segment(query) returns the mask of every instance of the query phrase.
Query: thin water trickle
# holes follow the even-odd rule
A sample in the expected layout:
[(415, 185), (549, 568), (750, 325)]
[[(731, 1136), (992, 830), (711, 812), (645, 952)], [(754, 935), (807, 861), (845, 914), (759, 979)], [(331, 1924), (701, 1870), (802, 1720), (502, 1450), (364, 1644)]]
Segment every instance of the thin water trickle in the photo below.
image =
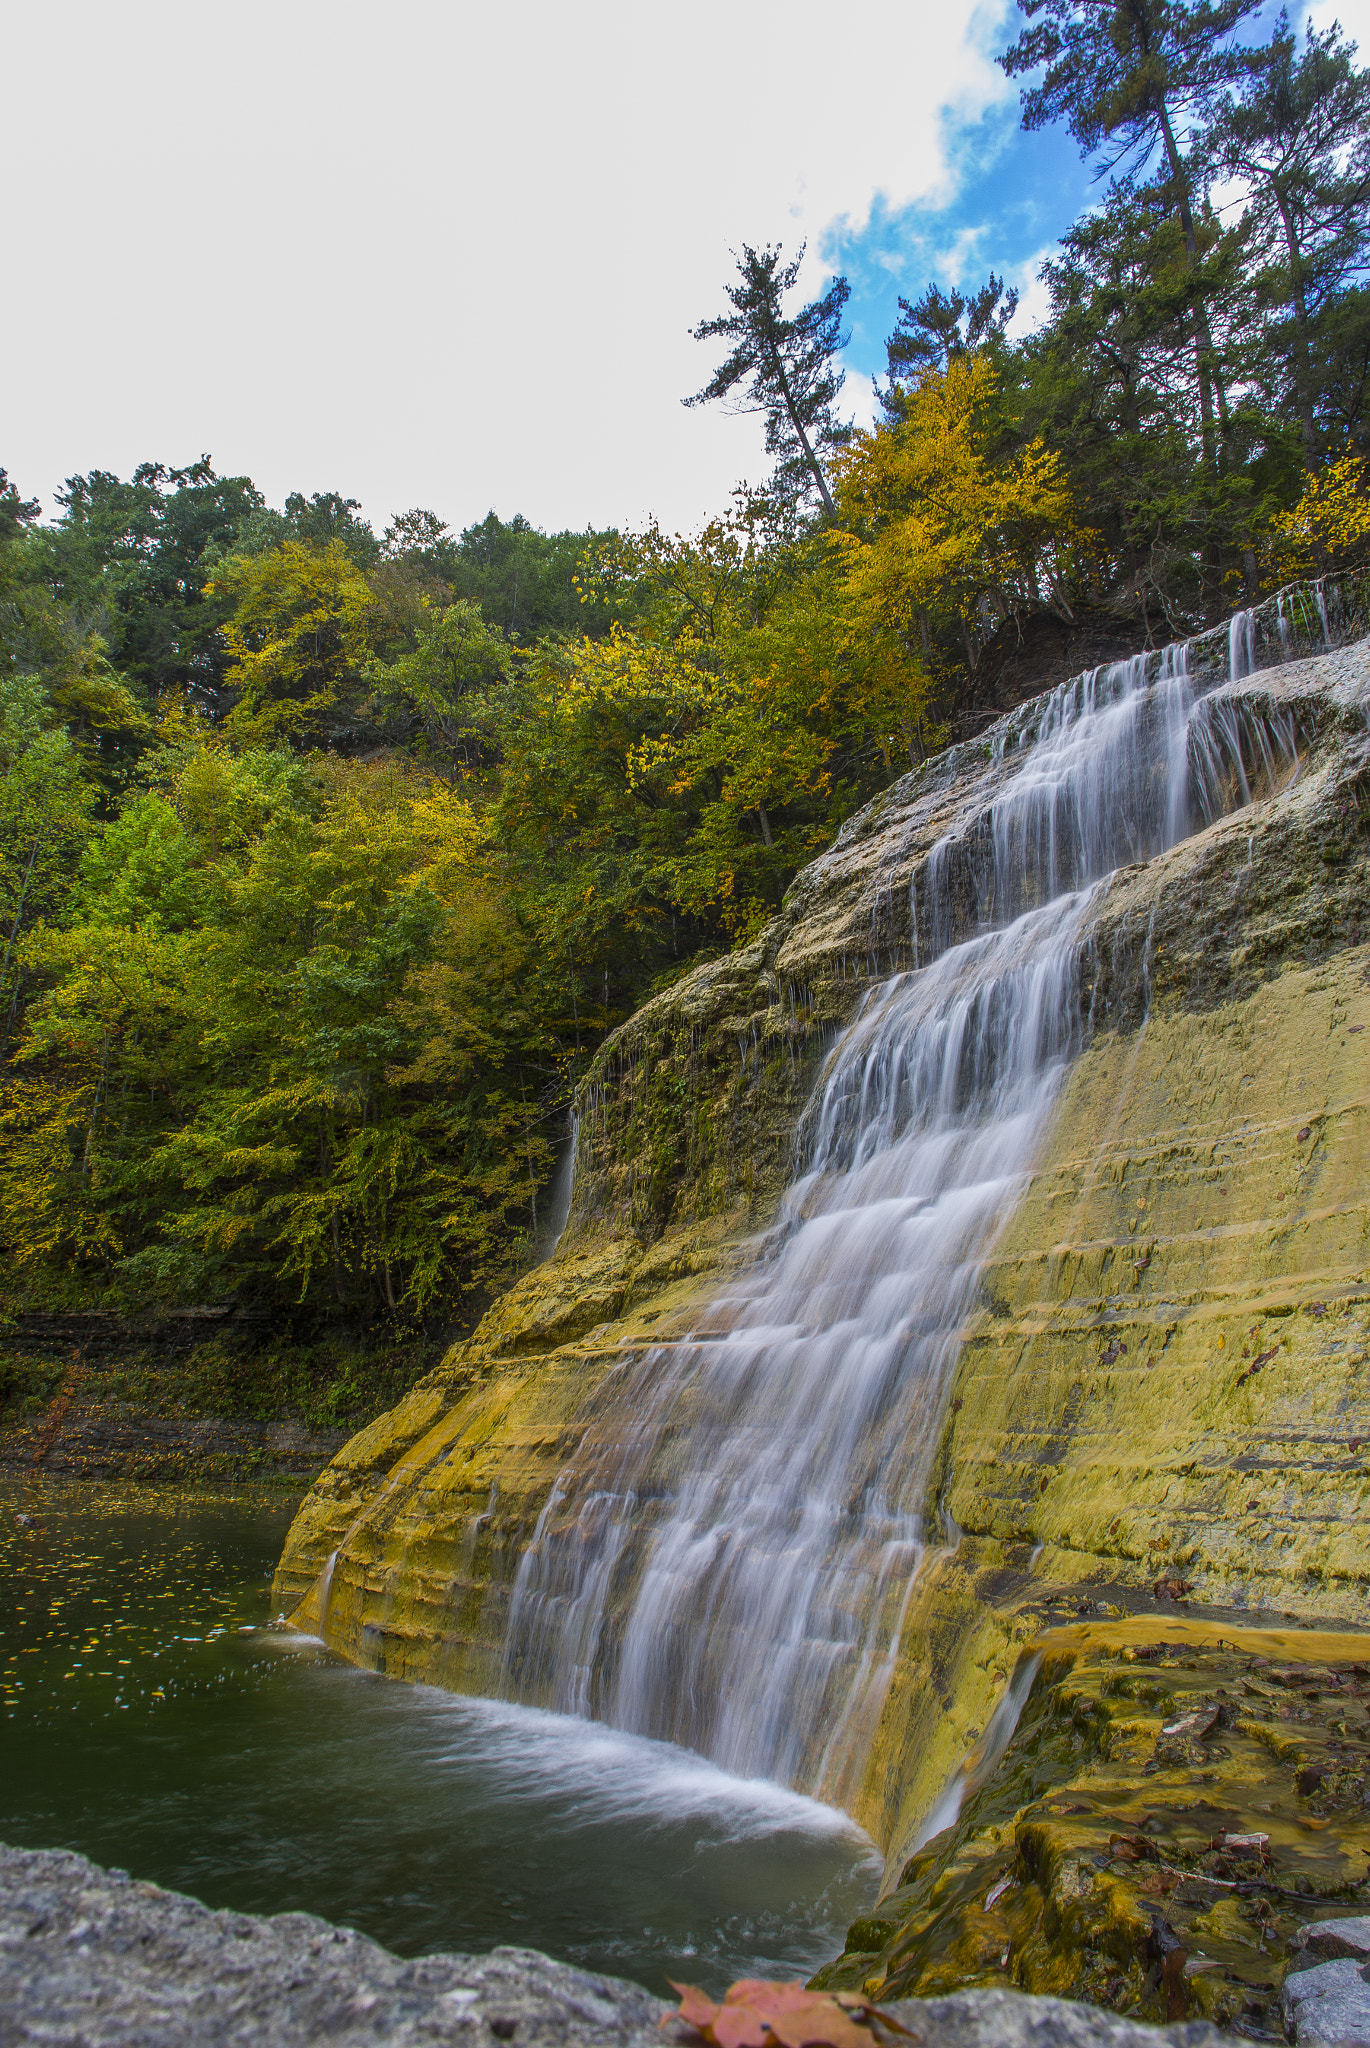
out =
[[(628, 1361), (597, 1393), (576, 1455), (560, 1477), (519, 1567), (505, 1642), (506, 1694), (685, 1745), (744, 1775), (772, 1777), (841, 1803), (852, 1798), (888, 1685), (916, 1572), (931, 1542), (927, 1490), (951, 1374), (989, 1250), (1028, 1182), (1064, 1078), (1087, 1029), (1081, 966), (1095, 904), (1112, 869), (1149, 858), (1240, 802), (1292, 752), (1293, 734), (1229, 702), (1195, 702), (1182, 648), (1093, 671), (1048, 698), (992, 803), (957, 821), (922, 866), (911, 905), (917, 967), (873, 988), (828, 1058), (799, 1130), (796, 1172), (775, 1231), (750, 1271), (717, 1300), (690, 1339)], [(1229, 641), (1233, 672), (1252, 657), (1250, 621)]]
[(1253, 673), (1256, 667), (1255, 648), (1255, 612), (1246, 608), (1234, 614), (1229, 625), (1228, 676), (1231, 681), (1241, 680)]
[(539, 1257), (546, 1260), (554, 1254), (566, 1227), (572, 1204), (579, 1142), (580, 1118), (573, 1112), (567, 1125), (567, 1134), (548, 1193), (545, 1220), (539, 1236)]

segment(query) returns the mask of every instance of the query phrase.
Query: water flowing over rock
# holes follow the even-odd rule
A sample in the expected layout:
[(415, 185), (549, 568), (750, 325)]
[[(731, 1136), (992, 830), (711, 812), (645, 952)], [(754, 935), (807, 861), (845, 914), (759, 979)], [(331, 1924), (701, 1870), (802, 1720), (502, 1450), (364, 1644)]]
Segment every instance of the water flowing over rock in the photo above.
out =
[(695, 1341), (653, 1350), (600, 1393), (597, 1418), (554, 1489), (517, 1573), (503, 1675), (515, 1695), (686, 1744), (739, 1772), (770, 1776), (839, 1798), (850, 1795), (879, 1716), (917, 1566), (926, 1544), (924, 1497), (944, 1400), (989, 1240), (1017, 1203), (1082, 1028), (1081, 960), (1103, 876), (1128, 861), (1150, 858), (1249, 793), (1248, 758), (1269, 786), (1295, 763), (1293, 724), (1281, 715), (1196, 715), (1181, 648), (1157, 665), (1143, 656), (1074, 681), (1053, 695), (991, 804), (935, 844), (919, 879), (922, 965), (872, 989), (829, 1057), (799, 1131), (800, 1174), (783, 1198), (780, 1227), (752, 1270), (714, 1302)]
[[(856, 1813), (899, 1865), (992, 1714), (1049, 1589), (1107, 1586), (1134, 1603), (1189, 1596), (1359, 1618), (1370, 1571), (1356, 1479), (1306, 1451), (1320, 1401), (1370, 1425), (1350, 1327), (1317, 1367), (1318, 1328), (1271, 1321), (1314, 1301), (1350, 1316), (1366, 1265), (1364, 1009), (1370, 677), (1366, 648), (1317, 653), (1368, 624), (1364, 584), (1287, 594), (1200, 641), (1074, 679), (903, 781), (846, 826), (760, 940), (660, 995), (603, 1047), (581, 1100), (573, 1210), (555, 1259), (517, 1285), (429, 1380), (343, 1452), (301, 1510), (278, 1577), (278, 1595), (335, 1646), (373, 1668), (590, 1713), (828, 1796)], [(1293, 1541), (1273, 1518), (1274, 1470), (1298, 1473)]]

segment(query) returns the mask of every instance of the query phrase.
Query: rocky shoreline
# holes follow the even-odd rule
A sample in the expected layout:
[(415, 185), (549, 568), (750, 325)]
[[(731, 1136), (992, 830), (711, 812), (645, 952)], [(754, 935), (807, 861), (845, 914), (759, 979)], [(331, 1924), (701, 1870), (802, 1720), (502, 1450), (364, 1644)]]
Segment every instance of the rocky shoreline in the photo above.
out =
[(72, 1479), (203, 1484), (259, 1479), (302, 1490), (349, 1439), (346, 1430), (316, 1430), (297, 1420), (261, 1421), (250, 1418), (152, 1412), (133, 1403), (85, 1392), (64, 1403), (60, 1398), (33, 1418), (24, 1418), (0, 1436), (0, 1472), (12, 1477), (46, 1474)]
[[(360, 1934), (303, 1913), (264, 1917), (218, 1910), (91, 1863), (75, 1853), (0, 1847), (0, 2048), (265, 2048), (303, 2048), (324, 2040), (333, 2048), (416, 2048), (423, 2044), (516, 2042), (522, 2048), (642, 2048), (691, 2032), (667, 2021), (669, 2008), (637, 1985), (566, 1966), (529, 1949), (501, 1948), (482, 1956), (443, 1954), (401, 1959)], [(1223, 2037), (1203, 2022), (1158, 2029), (1064, 2000), (989, 1989), (891, 2006), (915, 2042), (946, 2048), (1217, 2048)]]

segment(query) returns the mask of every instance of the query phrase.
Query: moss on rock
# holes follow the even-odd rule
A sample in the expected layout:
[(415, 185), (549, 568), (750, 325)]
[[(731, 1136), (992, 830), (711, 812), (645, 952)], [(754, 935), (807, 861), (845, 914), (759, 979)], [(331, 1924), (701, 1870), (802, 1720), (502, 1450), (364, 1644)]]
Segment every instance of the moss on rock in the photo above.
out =
[(960, 1814), (907, 1861), (885, 1898), (850, 1930), (846, 1952), (814, 1980), (822, 1988), (862, 1989), (880, 1999), (933, 1996), (952, 1987), (1004, 1985), (1085, 2000), (1155, 2022), (1192, 2016), (1279, 2034), (1278, 1992), (1309, 1913), (1360, 1915), (1370, 1899), (1370, 1637), (1323, 1631), (1250, 1629), (1240, 1621), (1139, 1615), (1048, 1630), (1025, 1652), (1038, 1674), (1004, 1757), (985, 1777), (969, 1759)]

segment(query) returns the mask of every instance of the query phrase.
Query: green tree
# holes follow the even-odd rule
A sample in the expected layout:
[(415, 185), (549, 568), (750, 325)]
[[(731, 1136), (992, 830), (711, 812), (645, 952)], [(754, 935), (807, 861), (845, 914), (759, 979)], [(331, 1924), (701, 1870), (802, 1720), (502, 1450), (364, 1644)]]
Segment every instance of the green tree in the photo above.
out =
[(968, 296), (955, 288), (946, 293), (932, 281), (916, 302), (900, 296), (898, 318), (887, 342), (887, 384), (881, 400), (887, 419), (898, 418), (900, 396), (926, 370), (942, 370), (953, 356), (974, 351), (1002, 337), (1017, 308), (1020, 298), (1017, 289), (1006, 288), (1003, 279), (992, 273), (986, 283)]
[(489, 757), (494, 737), (493, 695), (509, 675), (509, 648), (499, 630), (488, 626), (474, 602), (460, 600), (441, 606), (426, 605), (414, 628), (413, 643), (391, 661), (373, 661), (364, 672), (382, 707), (400, 706), (421, 734), (424, 754), (449, 760), (453, 782), (460, 771), (470, 775)]
[(1084, 155), (1110, 144), (1110, 169), (1125, 166), (1128, 182), (1138, 182), (1160, 156), (1165, 189), (1181, 229), (1191, 275), (1190, 311), (1205, 463), (1212, 475), (1218, 472), (1218, 435), (1215, 411), (1225, 404), (1202, 274), (1200, 239), (1202, 163), (1194, 148), (1197, 133), (1218, 109), (1224, 90), (1241, 77), (1246, 59), (1231, 39), (1243, 19), (1255, 12), (1261, 0), (1017, 0), (1030, 24), (999, 60), (1010, 78), (1040, 69), (1043, 75), (1022, 92), (1022, 126), (1030, 131), (1063, 118)]
[(514, 646), (530, 646), (543, 634), (563, 632), (600, 637), (609, 627), (609, 616), (579, 586), (579, 567), (586, 553), (614, 538), (610, 533), (590, 530), (544, 533), (520, 515), (504, 522), (492, 511), (454, 537), (435, 513), (418, 509), (397, 515), (385, 532), (386, 560), (406, 564), (439, 582), (443, 594), (478, 605), (485, 618)]
[(258, 1299), (359, 1325), (457, 1314), (508, 1266), (527, 1234), (551, 1152), (542, 1124), (551, 1063), (537, 968), (499, 878), (499, 861), (469, 804), (390, 765), (303, 764), (281, 749), (238, 754), (190, 728), (169, 738), (159, 786), (139, 793), (89, 846), (59, 925), (34, 931), (25, 952), (38, 986), (11, 1069), (0, 1139), (0, 1226), (12, 1258), (38, 1272), (63, 1263), (97, 1271), (122, 1299)]
[(829, 521), (836, 515), (825, 463), (850, 440), (851, 428), (836, 411), (844, 377), (836, 361), (848, 338), (840, 322), (851, 289), (844, 277), (835, 277), (825, 293), (787, 317), (782, 304), (797, 280), (805, 249), (784, 265), (780, 246), (757, 249), (745, 244), (737, 263), (740, 282), (725, 287), (732, 311), (700, 323), (691, 331), (696, 340), (723, 339), (730, 351), (706, 385), (683, 403), (690, 406), (722, 401), (732, 410), (764, 416), (766, 453), (779, 458), (769, 489), (780, 505), (816, 496)]
[(370, 654), (377, 605), (369, 582), (338, 539), (319, 548), (289, 539), (260, 556), (230, 556), (210, 587), (232, 606), (223, 631), (231, 663), (226, 682), (239, 693), (227, 724), (245, 744), (258, 744), (288, 737), (298, 742), (325, 737), (342, 725), (360, 693), (361, 671)]
[(82, 760), (40, 683), (33, 677), (0, 678), (0, 1062), (12, 1039), (23, 985), (23, 941), (31, 929), (60, 910), (79, 850), (90, 836), (95, 792), (82, 771)]
[[(1099, 207), (1076, 222), (1041, 271), (1050, 296), (1050, 319), (1002, 361), (1024, 436), (1039, 436), (1062, 458), (1082, 520), (1096, 536), (1093, 570), (1103, 588), (1122, 588), (1141, 614), (1141, 633), (1183, 634), (1223, 597), (1223, 576), (1249, 546), (1259, 493), (1254, 479), (1233, 461), (1216, 479), (1202, 461), (1202, 425), (1189, 316), (1192, 276), (1183, 236), (1166, 191), (1155, 183), (1134, 187), (1114, 182)], [(1200, 246), (1209, 311), (1232, 331), (1242, 325), (1238, 237), (1205, 218)]]
[(1355, 49), (1335, 24), (1319, 34), (1309, 23), (1302, 53), (1283, 9), (1269, 43), (1250, 53), (1243, 91), (1230, 97), (1210, 136), (1209, 149), (1215, 164), (1247, 187), (1248, 248), (1263, 270), (1264, 294), (1284, 313), (1286, 332), (1267, 341), (1286, 359), (1283, 393), (1299, 424), (1305, 466), (1311, 475), (1323, 451), (1314, 352), (1314, 330), (1322, 311), (1350, 278), (1365, 269), (1370, 245), (1370, 73), (1355, 67)]

